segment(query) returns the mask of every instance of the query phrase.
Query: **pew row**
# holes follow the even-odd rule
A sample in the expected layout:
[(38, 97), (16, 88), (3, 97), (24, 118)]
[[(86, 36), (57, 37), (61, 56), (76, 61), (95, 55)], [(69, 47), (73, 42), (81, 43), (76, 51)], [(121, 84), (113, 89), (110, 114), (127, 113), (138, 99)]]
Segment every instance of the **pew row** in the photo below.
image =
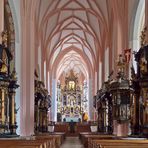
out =
[(89, 147), (90, 148), (124, 148), (128, 147), (129, 148), (142, 148), (140, 147), (144, 148), (148, 148), (148, 140), (110, 140), (112, 139), (105, 140), (89, 139), (88, 143)]
[(50, 134), (42, 134), (31, 137), (30, 136), (28, 140), (24, 138), (20, 137), (21, 138), (7, 139), (9, 138), (5, 139), (0, 139), (0, 148), (60, 148), (60, 147), (63, 142), (65, 138), (65, 133), (54, 133)]
[(44, 139), (45, 140), (49, 140), (53, 139), (54, 141), (52, 143), (52, 147), (50, 148), (59, 148), (61, 146), (62, 142), (62, 136), (60, 135), (42, 135), (34, 137), (36, 138), (36, 140)]
[(85, 148), (89, 148), (89, 142), (87, 141), (94, 139), (113, 139), (116, 137), (113, 135), (100, 135), (96, 134), (92, 133), (94, 134), (81, 134), (81, 141)]
[(53, 142), (52, 144), (53, 140), (54, 139), (50, 140), (32, 140), (14, 139), (10, 140), (12, 139), (8, 140), (10, 139), (6, 140), (0, 140), (0, 148), (52, 148)]

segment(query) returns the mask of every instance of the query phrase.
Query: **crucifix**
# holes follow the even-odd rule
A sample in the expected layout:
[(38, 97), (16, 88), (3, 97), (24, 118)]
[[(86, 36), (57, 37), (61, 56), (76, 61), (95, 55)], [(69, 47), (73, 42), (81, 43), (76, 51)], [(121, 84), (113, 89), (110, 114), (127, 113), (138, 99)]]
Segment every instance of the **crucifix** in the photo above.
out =
[(128, 49), (124, 50), (125, 54), (124, 52), (125, 57), (125, 61), (128, 63), (129, 63), (131, 54), (131, 49)]

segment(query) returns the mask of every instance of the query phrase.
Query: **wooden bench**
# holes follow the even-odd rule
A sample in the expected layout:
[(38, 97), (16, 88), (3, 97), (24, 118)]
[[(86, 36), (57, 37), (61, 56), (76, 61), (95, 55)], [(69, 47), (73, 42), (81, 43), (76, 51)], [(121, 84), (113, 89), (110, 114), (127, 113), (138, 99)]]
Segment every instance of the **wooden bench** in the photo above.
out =
[(90, 135), (81, 135), (81, 139), (82, 143), (83, 144), (85, 148), (89, 148), (89, 141), (93, 139), (112, 139), (116, 136), (112, 135), (104, 135), (92, 134), (94, 135), (88, 134)]
[(14, 139), (10, 140), (12, 139), (8, 139), (6, 140), (0, 140), (0, 148), (23, 148), (21, 147), (26, 148), (51, 148), (50, 145), (50, 141), (48, 140), (30, 140), (18, 139)]
[(58, 133), (52, 133), (51, 135), (51, 133), (36, 135), (38, 136), (31, 137), (31, 139), (29, 140), (26, 139), (21, 137), (12, 139), (7, 138), (5, 139), (0, 139), (0, 148), (20, 148), (18, 147), (27, 148), (59, 148), (64, 140), (65, 138), (65, 133), (60, 133), (56, 132)]
[(80, 132), (79, 135), (79, 139), (82, 140), (83, 136), (88, 135), (98, 135), (98, 133), (96, 132)]
[(59, 148), (64, 140), (63, 141), (63, 136), (60, 134), (55, 134), (49, 135), (51, 134), (43, 134), (35, 136), (36, 139), (44, 139), (49, 140), (53, 139), (53, 141), (52, 148)]
[(89, 141), (89, 148), (127, 148), (125, 147), (132, 148), (148, 148), (148, 140), (110, 140), (112, 139), (106, 140), (96, 140), (93, 139)]
[(63, 143), (66, 137), (66, 133), (64, 132), (52, 132), (54, 133), (49, 133), (49, 135), (54, 135), (52, 136), (56, 135), (60, 135), (61, 137), (62, 142), (61, 140), (62, 144)]

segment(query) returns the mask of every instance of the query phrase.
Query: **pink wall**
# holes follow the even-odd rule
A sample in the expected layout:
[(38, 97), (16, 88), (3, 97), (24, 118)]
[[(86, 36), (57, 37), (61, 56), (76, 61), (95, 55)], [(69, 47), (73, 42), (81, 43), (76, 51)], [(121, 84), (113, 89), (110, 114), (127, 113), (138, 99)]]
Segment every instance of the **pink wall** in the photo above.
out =
[[(47, 63), (46, 76), (48, 76), (48, 70), (50, 75), (50, 91), (52, 88), (52, 78), (56, 78), (57, 67), (59, 62), (67, 52), (72, 49), (65, 49), (68, 51), (61, 52), (61, 55), (57, 57), (52, 67), (51, 64), (51, 59), (53, 54), (52, 52), (48, 58), (47, 52), (49, 51), (48, 46), (45, 46), (45, 42), (44, 38), (46, 33), (41, 32), (41, 28), (45, 26), (46, 21), (53, 14), (49, 13), (47, 18), (46, 16), (47, 14), (43, 15), (40, 22), (38, 15), (40, 10), (36, 9), (38, 4), (39, 6), (39, 1), (35, 0), (23, 0), (20, 7), (21, 19), (21, 28), (22, 52), (21, 61), (22, 59), (21, 72), (21, 115), (21, 135), (28, 135), (33, 134), (34, 118), (34, 70), (38, 64), (38, 48), (40, 45), (42, 50), (41, 61), (41, 80), (44, 80), (44, 60)], [(122, 53), (125, 48), (128, 48), (128, 35), (129, 30), (128, 25), (128, 18), (129, 14), (128, 10), (129, 0), (121, 0), (123, 1), (115, 0), (111, 1), (109, 10), (108, 14), (109, 16), (108, 21), (103, 13), (101, 16), (100, 27), (101, 28), (100, 43), (98, 44), (99, 40), (97, 38), (95, 41), (95, 45), (97, 50), (96, 55), (93, 55), (93, 51), (91, 54), (97, 59), (93, 59), (94, 69), (92, 66), (88, 58), (79, 50), (75, 49), (81, 56), (87, 64), (88, 68), (89, 77), (93, 79), (92, 85), (93, 95), (95, 94), (95, 78), (97, 78), (97, 90), (99, 87), (99, 62), (103, 62), (102, 73), (102, 80), (104, 80), (104, 66), (105, 68), (104, 59), (104, 52), (107, 46), (109, 49), (109, 70), (110, 72), (113, 68), (116, 73), (116, 61), (119, 53)], [(119, 135), (127, 133), (127, 124), (119, 124), (115, 123), (116, 128), (115, 133)], [(0, 31), (3, 30), (3, 19), (2, 15), (3, 11), (3, 0), (1, 0), (0, 3)], [(148, 0), (146, 0), (146, 14), (148, 14)], [(147, 20), (148, 15), (146, 15), (146, 26), (148, 23), (148, 18)], [(98, 74), (95, 77), (95, 71)], [(46, 41), (50, 43), (50, 40)]]

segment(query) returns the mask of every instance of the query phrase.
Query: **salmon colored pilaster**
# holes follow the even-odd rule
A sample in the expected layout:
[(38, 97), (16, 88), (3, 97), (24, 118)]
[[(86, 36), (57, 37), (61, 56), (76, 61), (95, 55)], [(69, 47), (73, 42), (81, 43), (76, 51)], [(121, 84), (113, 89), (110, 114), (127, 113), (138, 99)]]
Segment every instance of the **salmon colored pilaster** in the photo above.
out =
[(20, 104), (21, 104), (20, 108), (21, 120), (20, 126), (21, 131), (20, 132), (22, 136), (28, 136), (34, 134), (34, 71), (35, 67), (34, 63), (35, 57), (34, 59), (35, 41), (34, 22), (34, 17), (33, 17), (35, 6), (35, 1), (29, 0), (31, 1), (23, 0), (25, 1), (21, 1), (21, 7), (20, 5), (21, 15), (21, 24), (22, 30), (21, 35), (22, 45), (22, 54), (21, 58), (22, 62), (21, 69), (21, 85), (20, 83), (21, 95)]
[(105, 78), (105, 48), (104, 51), (102, 55), (103, 59), (102, 60), (102, 82), (104, 82)]
[[(35, 68), (39, 67), (38, 66), (38, 44), (36, 39), (35, 44)], [(35, 36), (36, 36), (36, 35), (35, 34)]]
[(41, 81), (44, 81), (44, 60), (42, 56), (41, 57)]

